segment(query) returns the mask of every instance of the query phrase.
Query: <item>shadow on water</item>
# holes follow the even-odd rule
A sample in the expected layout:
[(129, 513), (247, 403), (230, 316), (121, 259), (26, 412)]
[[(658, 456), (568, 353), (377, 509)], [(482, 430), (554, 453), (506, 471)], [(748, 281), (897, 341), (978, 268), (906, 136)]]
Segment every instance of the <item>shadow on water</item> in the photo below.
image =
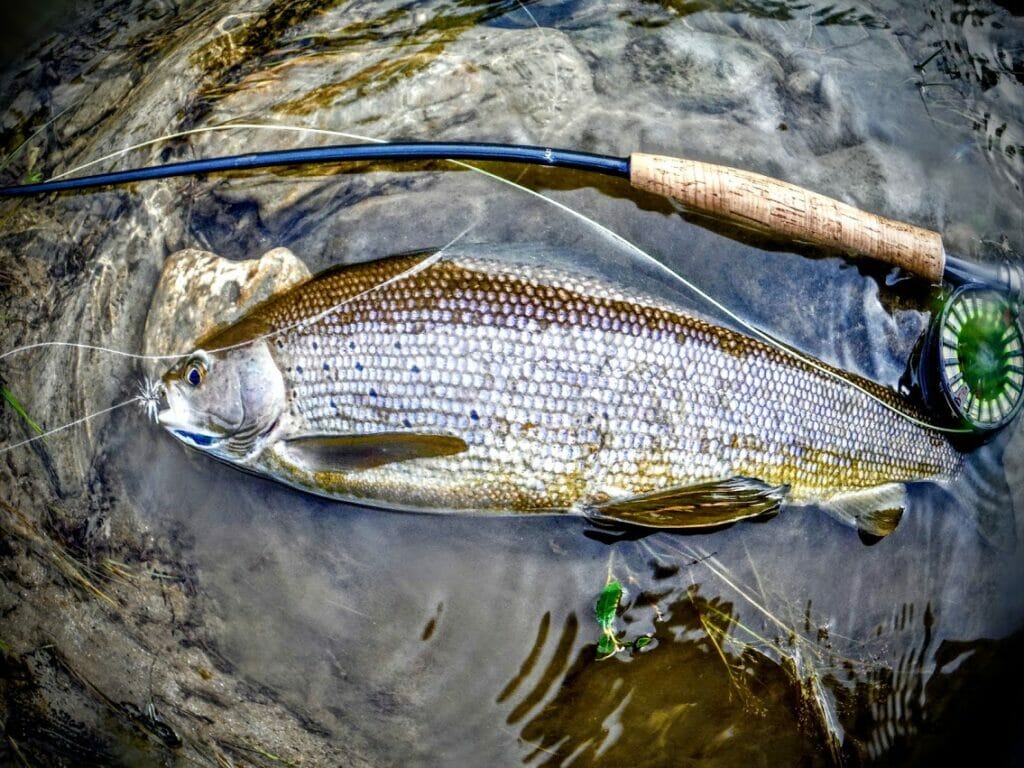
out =
[(1024, 758), (1024, 737), (1019, 730), (1019, 713), (1024, 710), (1024, 674), (1020, 662), (1024, 649), (1024, 632), (1019, 631), (1004, 639), (946, 640), (931, 649), (930, 612), (925, 612), (923, 645), (915, 652), (904, 654), (895, 667), (878, 667), (848, 688), (833, 677), (825, 682), (836, 695), (839, 716), (845, 726), (851, 763), (892, 766), (927, 766), (963, 760), (971, 764), (1019, 765)]
[[(600, 659), (597, 643), (587, 643), (572, 657), (569, 652), (581, 629), (576, 615), (569, 615), (560, 631), (552, 631), (549, 614), (541, 620), (535, 641), (519, 671), (497, 698), (511, 707), (506, 722), (517, 730), (527, 751), (522, 762), (533, 765), (682, 765), (694, 763), (711, 766), (756, 764), (766, 753), (779, 765), (823, 765), (831, 762), (825, 733), (806, 703), (800, 684), (787, 669), (751, 647), (738, 647), (729, 639), (735, 616), (733, 604), (705, 596), (694, 586), (660, 609), (649, 644), (639, 647), (634, 638), (613, 658)], [(642, 592), (627, 609), (657, 604), (662, 596)], [(539, 668), (538, 659), (547, 653), (549, 661)]]
[[(559, 630), (553, 627), (550, 613), (545, 614), (515, 676), (503, 688), (496, 701), (507, 708), (506, 722), (520, 737), (525, 765), (753, 765), (772, 755), (772, 765), (933, 765), (953, 757), (1015, 765), (1024, 755), (1024, 738), (1013, 736), (1024, 700), (1024, 678), (1019, 661), (1024, 648), (1024, 631), (999, 640), (943, 641), (932, 649), (932, 608), (925, 607), (921, 645), (904, 654), (894, 667), (849, 660), (840, 663), (848, 679), (829, 673), (821, 680), (835, 698), (839, 721), (846, 736), (841, 747), (831, 747), (809, 678), (802, 678), (794, 663), (800, 644), (795, 635), (768, 652), (741, 640), (738, 615), (732, 603), (704, 596), (695, 585), (663, 603), (666, 593), (641, 593), (620, 613), (627, 626), (620, 653), (603, 658), (596, 642), (579, 645), (578, 638), (593, 631), (593, 625), (570, 613)], [(630, 636), (631, 611), (655, 608), (654, 633)], [(896, 614), (892, 631), (917, 631), (913, 606), (905, 606)], [(831, 647), (826, 629), (817, 629), (818, 648)], [(966, 735), (950, 744), (950, 732)]]

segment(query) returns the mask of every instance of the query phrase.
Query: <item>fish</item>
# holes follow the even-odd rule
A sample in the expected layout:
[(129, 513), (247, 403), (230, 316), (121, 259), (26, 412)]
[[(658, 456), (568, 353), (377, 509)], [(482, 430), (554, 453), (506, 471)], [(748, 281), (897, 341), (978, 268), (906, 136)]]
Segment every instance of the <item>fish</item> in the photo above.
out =
[(489, 252), (419, 252), (330, 269), (276, 296), (198, 342), (162, 379), (167, 403), (157, 419), (179, 442), (230, 464), (316, 495), (382, 508), (434, 512), (582, 514), (598, 522), (671, 529), (704, 529), (774, 515), (782, 505), (818, 505), (870, 539), (894, 531), (906, 506), (906, 485), (920, 480), (951, 486), (963, 473), (964, 457), (941, 432), (923, 424), (924, 414), (886, 387), (716, 324), (656, 292), (645, 292), (600, 275), (540, 261), (515, 263)]

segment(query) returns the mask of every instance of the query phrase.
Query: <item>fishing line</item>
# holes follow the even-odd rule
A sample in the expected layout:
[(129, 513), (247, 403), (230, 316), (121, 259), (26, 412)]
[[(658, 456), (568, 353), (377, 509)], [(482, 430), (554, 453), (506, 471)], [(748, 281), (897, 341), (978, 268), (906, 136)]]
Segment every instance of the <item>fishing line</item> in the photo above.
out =
[(536, 19), (532, 13), (528, 8), (521, 0), (517, 0), (517, 3), (519, 6), (527, 15), (538, 30), (543, 28), (539, 24)]
[[(618, 244), (679, 283), (694, 294), (727, 316), (743, 328), (780, 352), (810, 367), (820, 373), (860, 392), (885, 409), (921, 427), (950, 434), (970, 434), (972, 429), (947, 427), (927, 422), (887, 402), (872, 392), (812, 358), (797, 351), (734, 312), (682, 276), (659, 261), (642, 249), (607, 227), (562, 203), (516, 182), (461, 160), (449, 160), (449, 162), (510, 186), (544, 201), (584, 222), (612, 242)], [(308, 131), (317, 134), (356, 140), (376, 144), (388, 144), (383, 140), (335, 130), (257, 123), (236, 123), (204, 127), (169, 135), (131, 146), (65, 172), (59, 176), (66, 176), (98, 162), (125, 154), (135, 149), (153, 145), (172, 138), (238, 128), (261, 130), (278, 130), (295, 132)], [(82, 345), (89, 348), (108, 351), (125, 357), (156, 360), (177, 359), (192, 351), (174, 355), (143, 355), (87, 345)], [(16, 352), (42, 346), (80, 346), (74, 343), (60, 342), (41, 342), (0, 355), (0, 360)], [(252, 342), (248, 341), (211, 351), (215, 352), (229, 350)], [(259, 338), (268, 338), (291, 328), (288, 327)], [(339, 307), (332, 307), (324, 311), (328, 314)], [(467, 230), (444, 248), (461, 238)], [(303, 324), (309, 320), (297, 322), (294, 327)], [(399, 279), (405, 275), (400, 275), (390, 280)], [(420, 269), (428, 265), (420, 263)]]
[(114, 411), (142, 400), (142, 395), (137, 395), (130, 399), (116, 404), (107, 408), (85, 416), (63, 425), (47, 431), (41, 434), (7, 446), (0, 447), (0, 455), (19, 447), (35, 442), (83, 423), (97, 417)]
[[(252, 339), (206, 351), (221, 352), (243, 347), (274, 337), (293, 329), (315, 323), (346, 305), (378, 290), (415, 275), (437, 263), (448, 249), (460, 240), (472, 229), (473, 224), (465, 229), (440, 249), (408, 268), (386, 280), (345, 299), (313, 316)], [(64, 430), (129, 404), (140, 403), (144, 414), (155, 422), (163, 387), (160, 382), (145, 377), (136, 384), (138, 393), (135, 397), (111, 407), (86, 416), (32, 438), (0, 448), (0, 455), (6, 452)], [(140, 359), (179, 359), (187, 355), (140, 355), (93, 345), (64, 342), (42, 342), (13, 350), (0, 356), (0, 359), (20, 351), (47, 346), (62, 346), (108, 352), (126, 357)]]
[(4, 170), (14, 159), (20, 152), (25, 147), (41, 133), (47, 129), (58, 119), (74, 107), (78, 105), (78, 101), (64, 108), (37, 129), (0, 162), (0, 171)]
[(52, 347), (61, 347), (78, 349), (88, 351), (99, 351), (131, 359), (150, 360), (158, 360), (179, 359), (189, 353), (157, 355), (147, 355), (135, 353), (104, 346), (73, 342), (50, 341), (37, 342), (17, 347), (0, 355), (1, 360), (18, 353), (30, 351), (41, 348)]
[[(217, 353), (243, 347), (261, 340), (269, 339), (293, 329), (318, 321), (349, 303), (363, 297), (372, 292), (414, 275), (437, 262), (448, 249), (464, 237), (473, 227), (469, 226), (440, 249), (409, 268), (381, 283), (373, 286), (338, 303), (309, 318), (304, 319), (252, 339), (204, 351)], [(0, 355), (0, 361), (15, 354), (50, 347), (60, 347), (78, 349), (88, 351), (99, 351), (131, 359), (156, 361), (167, 360), (178, 360), (196, 351), (194, 348), (178, 353), (171, 353), (158, 355), (134, 353), (105, 346), (74, 342), (46, 341), (19, 346)]]
[[(504, 177), (460, 160), (449, 160), (453, 164), (467, 169), (536, 197), (577, 218), (596, 230), (600, 234), (638, 256), (645, 262), (671, 277), (701, 299), (724, 314), (745, 329), (782, 353), (843, 384), (852, 387), (889, 411), (921, 427), (952, 434), (970, 434), (972, 429), (947, 427), (930, 423), (918, 418), (887, 402), (857, 383), (853, 382), (816, 360), (793, 349), (767, 332), (741, 317), (685, 278), (622, 236), (587, 216), (556, 200)], [(180, 136), (243, 127), (262, 130), (311, 131), (319, 134), (379, 144), (388, 143), (382, 140), (341, 131), (269, 124), (250, 123), (199, 128), (171, 136)], [(142, 147), (163, 141), (159, 138), (136, 146)], [(132, 150), (132, 147), (107, 156), (114, 157)], [(63, 175), (73, 173), (87, 166), (79, 166)]]

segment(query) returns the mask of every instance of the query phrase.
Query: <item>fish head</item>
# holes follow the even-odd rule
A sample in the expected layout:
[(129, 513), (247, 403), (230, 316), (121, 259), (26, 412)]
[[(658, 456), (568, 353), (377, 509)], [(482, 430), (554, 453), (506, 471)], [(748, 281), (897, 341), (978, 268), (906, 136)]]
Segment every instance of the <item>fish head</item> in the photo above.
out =
[(208, 352), (200, 349), (186, 356), (165, 374), (162, 380), (168, 407), (158, 413), (158, 422), (185, 444), (224, 459), (235, 462), (251, 457), (264, 446), (285, 410), (286, 398), (284, 379), (265, 342), (255, 342), (223, 350)]

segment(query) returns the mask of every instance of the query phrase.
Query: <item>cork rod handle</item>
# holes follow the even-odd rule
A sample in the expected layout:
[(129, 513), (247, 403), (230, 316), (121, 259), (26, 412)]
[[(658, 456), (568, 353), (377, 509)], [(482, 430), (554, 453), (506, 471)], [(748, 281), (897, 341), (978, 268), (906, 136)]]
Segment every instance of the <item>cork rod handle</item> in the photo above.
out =
[(678, 200), (689, 209), (712, 215), (759, 231), (879, 260), (936, 282), (941, 281), (945, 267), (945, 253), (938, 233), (863, 211), (841, 202), (798, 186), (762, 175), (728, 167), (677, 158), (639, 153), (630, 155), (630, 181), (635, 187)]

